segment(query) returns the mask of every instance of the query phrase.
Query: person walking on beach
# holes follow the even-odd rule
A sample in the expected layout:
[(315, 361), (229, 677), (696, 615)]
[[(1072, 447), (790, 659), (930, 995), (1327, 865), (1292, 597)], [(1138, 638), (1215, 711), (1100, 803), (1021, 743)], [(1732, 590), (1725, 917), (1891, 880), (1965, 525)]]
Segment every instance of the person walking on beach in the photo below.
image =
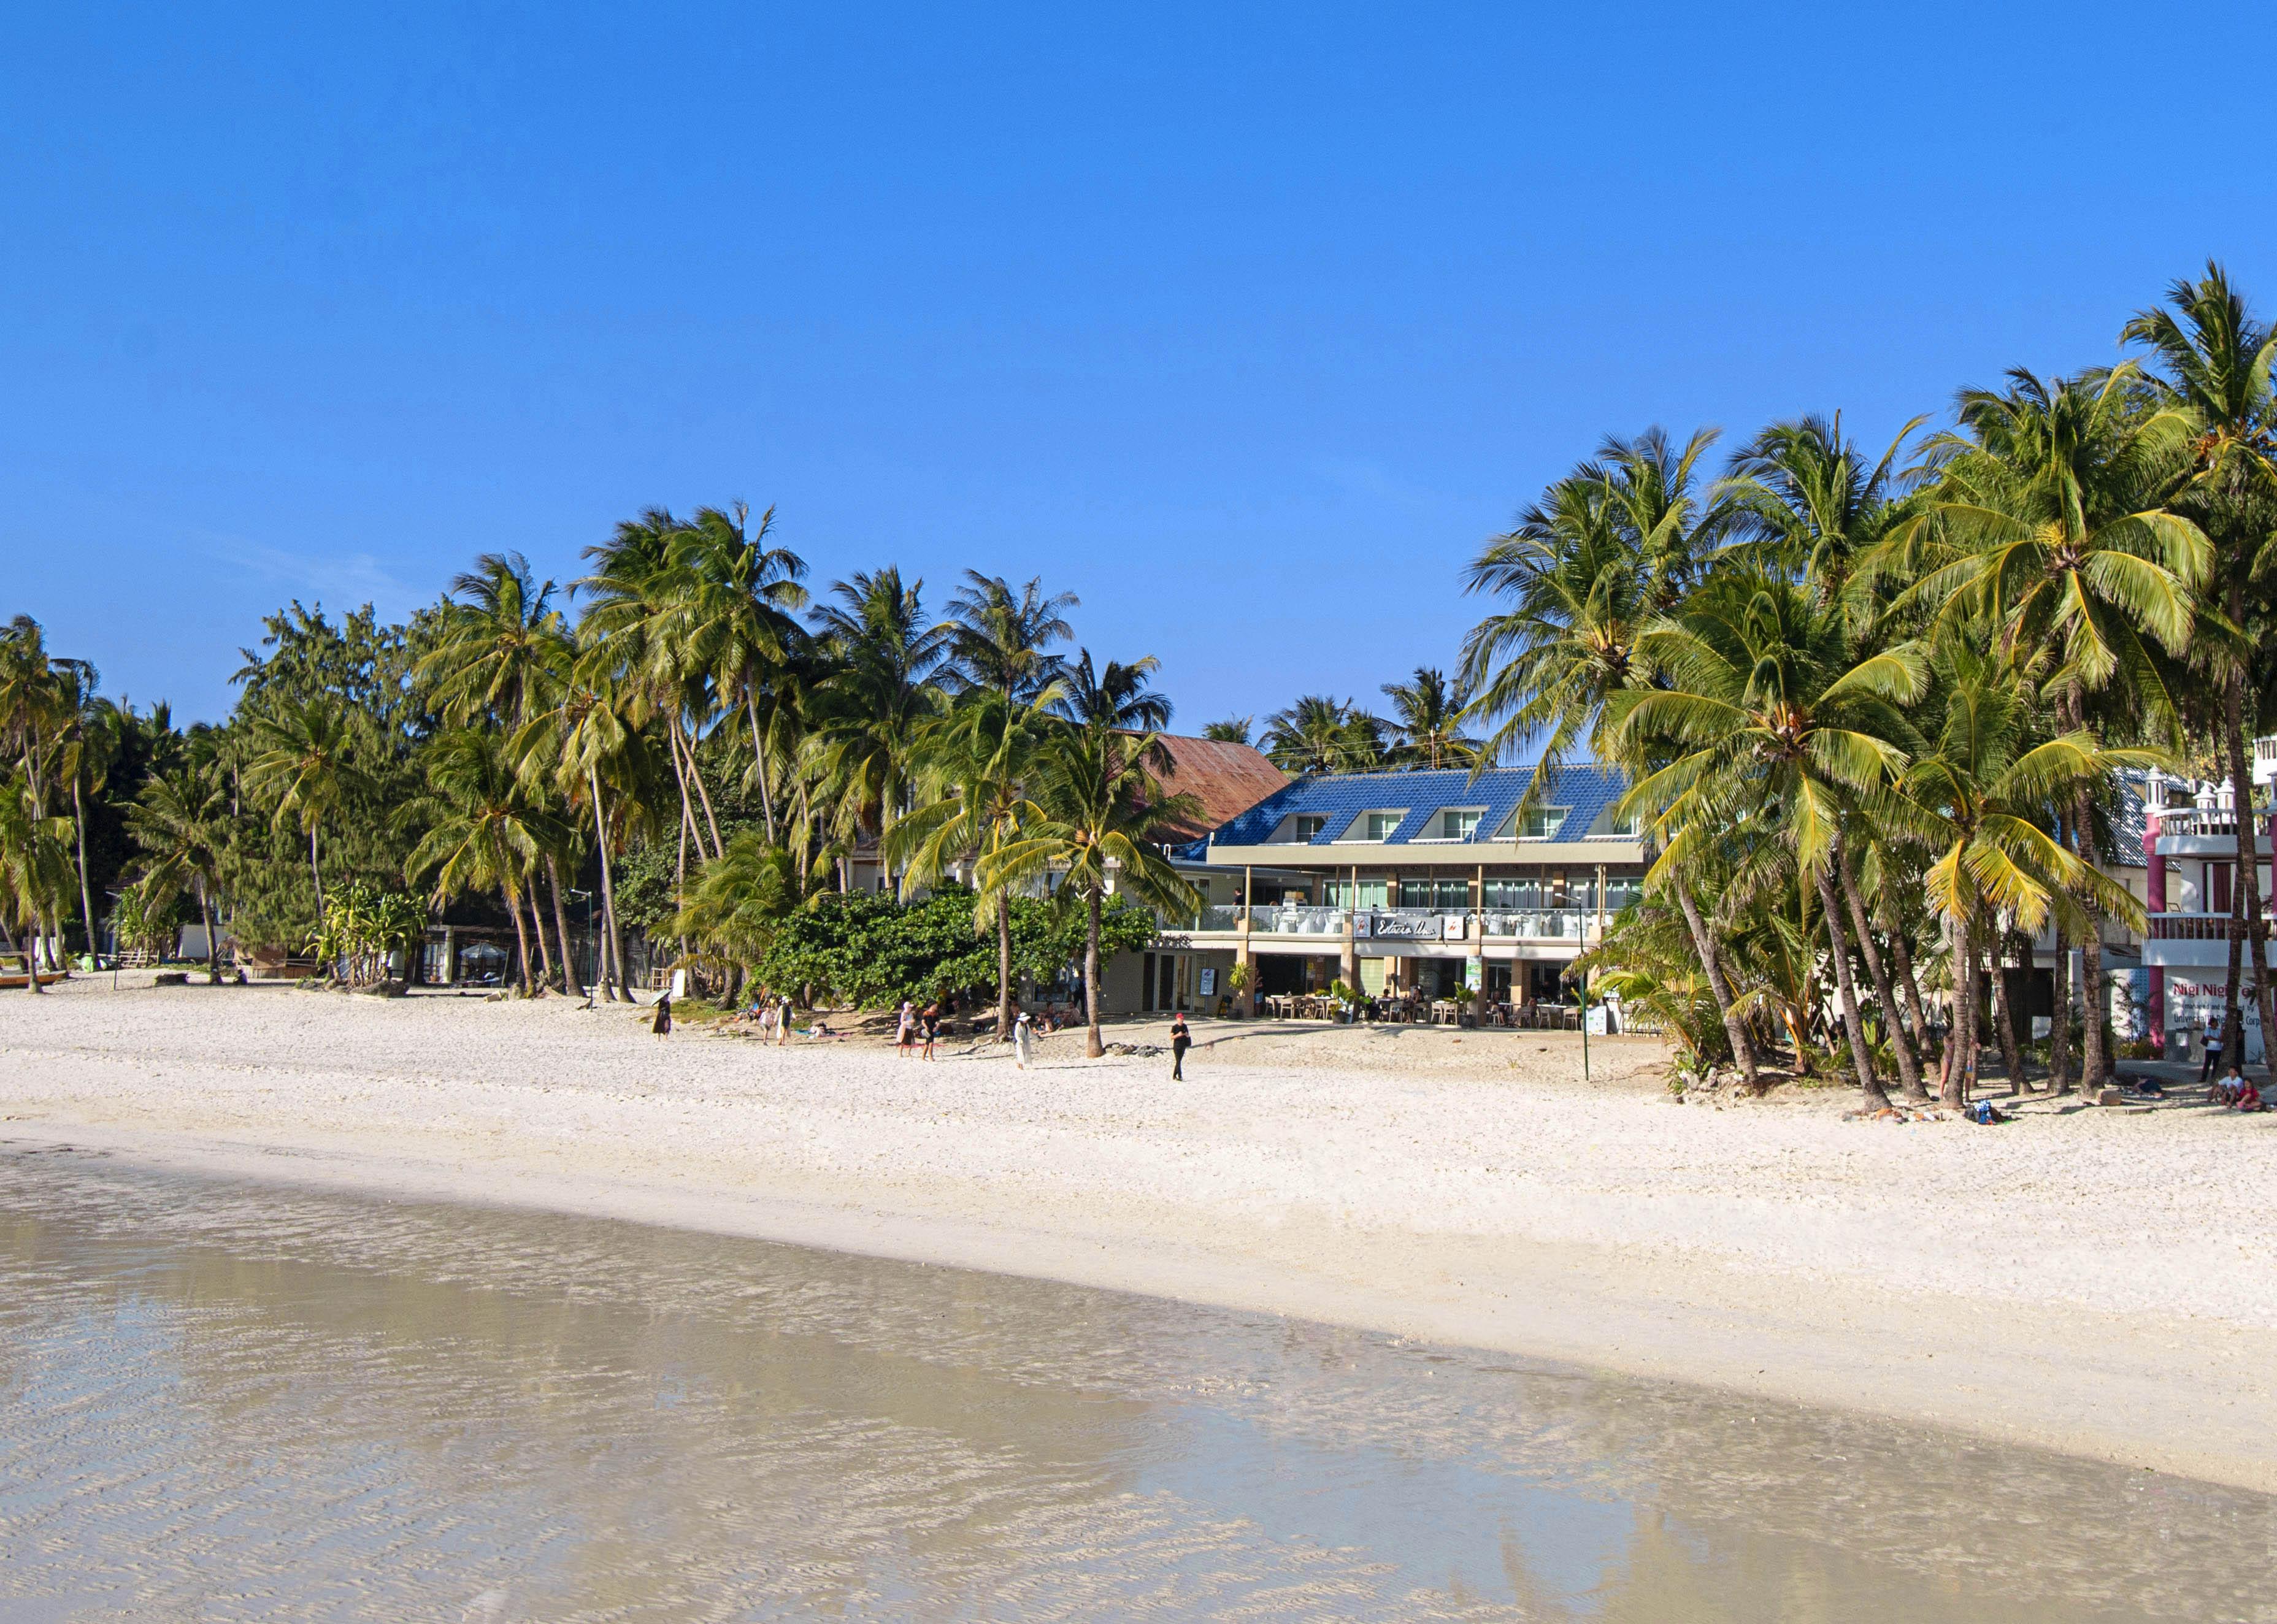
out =
[(1183, 1061), (1192, 1042), (1184, 1015), (1182, 1012), (1175, 1014), (1170, 1030), (1173, 1063), (1172, 1080), (1183, 1081)]
[(2216, 1011), (2207, 1017), (2204, 1029), (2202, 1066), (2198, 1081), (2205, 1083), (2216, 1074), (2220, 1065), (2225, 1045), (2223, 1012)]
[(912, 999), (904, 998), (900, 1005), (895, 1041), (897, 1058), (905, 1060), (910, 1058), (915, 1037), (916, 1013)]
[(940, 1002), (936, 1000), (925, 1007), (920, 1017), (922, 1044), (922, 1058), (928, 1062), (935, 1059), (934, 1048), (940, 1023)]
[(651, 1030), (659, 1036), (668, 1036), (672, 1029), (671, 995), (668, 990), (659, 997)]
[(778, 999), (776, 1010), (776, 1046), (783, 1046), (787, 1044), (792, 1023), (793, 1013), (790, 998), (786, 993)]
[(1013, 1032), (1017, 1070), (1026, 1071), (1032, 1058), (1033, 1036), (1032, 1025), (1028, 1013), (1022, 1009), (1016, 1020)]

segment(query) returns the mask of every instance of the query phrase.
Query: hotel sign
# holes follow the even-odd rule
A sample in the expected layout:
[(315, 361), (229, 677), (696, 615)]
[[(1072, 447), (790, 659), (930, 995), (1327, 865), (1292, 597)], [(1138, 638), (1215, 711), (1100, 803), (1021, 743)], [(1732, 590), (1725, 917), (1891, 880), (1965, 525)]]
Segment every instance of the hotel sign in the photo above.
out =
[(1464, 940), (1465, 921), (1462, 915), (1416, 914), (1378, 913), (1368, 915), (1366, 931), (1355, 931), (1378, 940)]

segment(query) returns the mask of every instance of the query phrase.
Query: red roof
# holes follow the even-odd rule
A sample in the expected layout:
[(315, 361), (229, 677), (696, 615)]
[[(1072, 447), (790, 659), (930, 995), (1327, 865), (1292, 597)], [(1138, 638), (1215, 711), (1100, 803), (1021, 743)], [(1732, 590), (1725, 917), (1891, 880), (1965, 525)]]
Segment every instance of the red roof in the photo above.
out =
[(1198, 839), (1286, 786), (1289, 778), (1253, 746), (1164, 733), (1160, 740), (1171, 756), (1173, 769), (1161, 779), (1167, 793), (1192, 794), (1200, 804), (1200, 816), (1191, 823), (1163, 831), (1172, 839)]

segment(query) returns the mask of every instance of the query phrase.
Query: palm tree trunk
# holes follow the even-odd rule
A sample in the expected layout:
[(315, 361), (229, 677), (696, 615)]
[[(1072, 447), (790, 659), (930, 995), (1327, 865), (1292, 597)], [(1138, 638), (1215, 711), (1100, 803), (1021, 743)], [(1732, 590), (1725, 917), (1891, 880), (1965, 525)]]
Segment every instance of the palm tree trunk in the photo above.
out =
[(82, 906), (82, 924), (88, 954), (92, 957), (97, 951), (87, 856), (86, 818), (80, 778), (75, 774), (72, 784), (78, 869)]
[(205, 935), (209, 985), (220, 983), (214, 920), (205, 882), (202, 875), (198, 879), (196, 886)]
[(531, 877), (531, 890), (527, 900), (530, 922), (535, 932), (539, 954), (540, 975), (537, 985), (540, 990), (550, 990), (553, 979), (551, 945), (544, 928), (543, 917), (540, 912), (536, 879), (534, 874)]
[(1907, 1014), (1916, 1046), (1917, 1063), (1925, 1067), (1929, 1059), (1931, 1034), (1903, 925), (1893, 923), (1888, 937), (1899, 990), (1904, 1000)]
[(754, 752), (754, 770), (759, 784), (765, 834), (770, 846), (776, 841), (777, 827), (772, 801), (767, 769), (758, 720), (756, 704), (749, 704), (747, 709)]
[(1087, 927), (1084, 971), (1087, 1027), (1086, 1057), (1093, 1059), (1104, 1057), (1100, 1022), (1100, 945), (1102, 924), (1102, 900), (1099, 889), (1094, 885), (1087, 899)]
[[(2244, 934), (2252, 959), (2255, 1009), (2265, 1043), (2265, 1065), (2268, 1060), (2267, 1045), (2277, 1030), (2277, 1012), (2273, 1012), (2259, 879), (2258, 836), (2254, 812), (2252, 786), (2246, 762), (2243, 711), (2243, 672), (2234, 672), (2225, 688), (2226, 740), (2236, 807), (2237, 889), (2243, 899)], [(2230, 1024), (2224, 1030), (2235, 1036), (2235, 1054), (2242, 1069), (2245, 1049), (2243, 1028), (2235, 1025), (2237, 993), (2232, 982)], [(2243, 604), (2236, 588), (2232, 589), (2233, 608), (2242, 616)]]
[(2070, 1014), (2070, 946), (2068, 930), (2060, 920), (2054, 925), (2054, 962), (2052, 973), (2052, 990), (2048, 1090), (2052, 1096), (2066, 1093), (2069, 1086), (2070, 1049), (2068, 1028)]
[(610, 967), (603, 978), (613, 998), (629, 1001), (629, 991), (625, 983), (625, 961), (613, 896), (613, 875), (608, 846), (608, 833), (598, 767), (589, 763), (589, 783), (592, 797), (602, 881), (604, 924)]
[[(675, 736), (685, 754), (687, 778), (694, 782), (704, 812), (704, 823), (709, 826), (712, 842), (711, 855), (715, 857), (724, 855), (724, 847), (705, 785), (695, 760), (693, 741), (680, 729), (676, 717), (674, 720)], [(702, 832), (697, 831), (699, 853), (703, 851)]]
[(311, 823), (308, 829), (311, 869), (316, 898), (317, 920), (321, 925), (325, 911), (325, 900), (322, 886), (318, 843), (319, 839), (317, 823)]
[(510, 888), (502, 888), (502, 895), (508, 912), (515, 923), (519, 950), (520, 979), (525, 998), (531, 995), (529, 946), (525, 920), (518, 899)]
[(1865, 1104), (1871, 1108), (1885, 1108), (1890, 1102), (1876, 1077), (1861, 1018), (1840, 918), (1840, 907), (1826, 863), (1822, 863), (1815, 874), (1836, 978), (1839, 1006)]
[(1856, 934), (1860, 954), (1866, 966), (1885, 1021), (1904, 1095), (1908, 1100), (1926, 1097), (1915, 1054), (1903, 1028), (1902, 1019), (1883, 960), (1874, 944), (1863, 903), (1839, 841), (1829, 858), (1841, 874), (1842, 888)]
[(1009, 926), (1009, 893), (999, 892), (997, 912), (1000, 987), (995, 1041), (1002, 1043), (1010, 1040), (1012, 990), (1011, 975), (1011, 940)]
[(1964, 907), (1951, 921), (1953, 996), (1952, 1062), (1947, 1067), (1939, 1091), (1940, 1104), (1957, 1108), (1965, 1105), (1973, 1088), (1978, 1052), (1976, 960), (1969, 924), (1970, 907)]
[(1992, 983), (1996, 1038), (1999, 1043), (2012, 1092), (2019, 1097), (2029, 1091), (2025, 1081), (2023, 1056), (2010, 995), (2002, 948), (2005, 934), (1996, 930), (1988, 932), (1985, 952)]
[(546, 869), (556, 931), (560, 946), (564, 990), (569, 997), (583, 997), (586, 989), (576, 967), (576, 957), (567, 916), (557, 858), (550, 853), (546, 859)]
[[(2105, 1006), (2108, 1000), (2102, 968), (2103, 959), (2099, 914), (2090, 906), (2087, 930), (2083, 937), (2082, 1000), (2084, 1007), (2081, 1085), (2085, 1090), (2102, 1087), (2110, 1068), (2104, 1039)], [(2084, 791), (2074, 796), (2073, 836), (2076, 854), (2083, 862), (2092, 861), (2092, 850), (2088, 836), (2090, 807)]]
[(1759, 1089), (1757, 1058), (1744, 1020), (1737, 1013), (1713, 938), (1710, 935), (1694, 899), (1679, 876), (1674, 878), (1670, 887), (1676, 896), (1717, 1005), (1729, 1043), (1747, 1088), (1753, 1093)]

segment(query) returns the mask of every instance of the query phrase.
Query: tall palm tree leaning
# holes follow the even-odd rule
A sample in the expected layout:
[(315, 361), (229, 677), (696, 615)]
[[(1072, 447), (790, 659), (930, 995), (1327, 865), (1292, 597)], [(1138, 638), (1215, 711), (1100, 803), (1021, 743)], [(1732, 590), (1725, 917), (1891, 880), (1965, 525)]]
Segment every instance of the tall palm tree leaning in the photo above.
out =
[(2138, 313), (2122, 330), (2121, 341), (2145, 347), (2164, 375), (2157, 382), (2164, 397), (2190, 425), (2189, 478), (2174, 505), (2197, 520), (2212, 546), (2212, 574), (2232, 636), (2207, 640), (2210, 664), (2220, 684), (2222, 742), (2230, 777), (2237, 787), (2236, 869), (2245, 918), (2232, 928), (2227, 994), (2228, 1030), (2238, 1030), (2241, 936), (2251, 941), (2257, 1006), (2266, 1042), (2277, 1042), (2250, 778), (2247, 763), (2248, 595), (2277, 562), (2277, 399), (2270, 376), (2277, 352), (2277, 331), (2254, 319), (2220, 264), (2209, 261), (2203, 278), (2174, 282), (2163, 306)]
[[(0, 634), (0, 742), (8, 758), (20, 764), (27, 796), (26, 829), (44, 828), (48, 816), (49, 756), (67, 720), (68, 701), (61, 664), (48, 654), (42, 627), (28, 616), (19, 613)], [(19, 902), (34, 910), (27, 926), (34, 944), (27, 965), (42, 955), (60, 963), (61, 933), (50, 897), (37, 890), (19, 894)], [(30, 977), (36, 990), (37, 975)]]
[(42, 992), (36, 937), (69, 887), (68, 820), (42, 815), (28, 778), (13, 770), (0, 781), (0, 922), (11, 922), (34, 937), (24, 953), (28, 990), (35, 994)]
[(372, 779), (354, 760), (354, 744), (350, 723), (343, 708), (329, 699), (305, 702), (285, 702), (271, 714), (256, 718), (254, 732), (256, 752), (246, 763), (244, 776), (255, 796), (270, 803), (277, 827), (293, 818), (307, 837), (317, 917), (321, 923), (324, 910), (319, 847), (322, 822), (353, 793), (374, 790)]
[[(1904, 644), (1855, 659), (1840, 619), (1791, 578), (1736, 570), (1710, 580), (1674, 615), (1661, 618), (1643, 636), (1649, 657), (1667, 687), (1624, 690), (1609, 703), (1608, 721), (1619, 760), (1665, 763), (1644, 773), (1618, 805), (1623, 815), (1655, 816), (1656, 831), (1672, 849), (1750, 819), (1776, 832), (1820, 901), (1845, 1030), (1862, 1096), (1870, 1107), (1887, 1104), (1864, 1035), (1833, 871), (1842, 860), (1843, 824), (1862, 799), (1888, 789), (1906, 764), (1909, 729), (1901, 710), (1928, 690), (1927, 661), (1919, 648)], [(1654, 871), (1672, 860), (1665, 850)]]
[(230, 798), (218, 773), (209, 767), (190, 766), (151, 778), (126, 813), (127, 828), (148, 857), (148, 865), (138, 887), (146, 917), (159, 918), (187, 887), (195, 892), (204, 928), (209, 981), (220, 982), (213, 894), (218, 887), (220, 866), (230, 840)]
[(1201, 810), (1191, 795), (1162, 796), (1146, 763), (1157, 753), (1158, 735), (1121, 732), (1108, 721), (1095, 719), (1059, 730), (1042, 747), (1033, 793), (1016, 816), (1018, 834), (982, 858), (982, 887), (1001, 896), (1017, 888), (1043, 888), (1057, 877), (1059, 894), (1081, 897), (1087, 914), (1084, 973), (1089, 1058), (1105, 1054), (1100, 1029), (1100, 947), (1106, 897), (1123, 892), (1171, 917), (1189, 915), (1199, 907), (1199, 895), (1166, 859), (1155, 840), (1165, 829), (1190, 825)]
[[(2210, 543), (2196, 524), (2164, 505), (2179, 485), (2178, 461), (2189, 429), (2182, 413), (2147, 399), (2133, 365), (2053, 381), (2013, 370), (2007, 390), (1962, 391), (1959, 431), (1930, 443), (1938, 483), (1922, 519), (1951, 536), (1961, 556), (1910, 587), (1905, 596), (1931, 606), (1940, 635), (1975, 619), (1998, 626), (2001, 650), (2021, 670), (2043, 671), (2064, 732), (2090, 729), (2105, 696), (2120, 695), (2122, 725), (2164, 745), (2179, 745), (2190, 680), (2182, 659), (2203, 618), (2197, 598), (2210, 565)], [(2083, 1075), (2093, 1086), (2107, 1073), (2100, 932), (2092, 895), (2084, 896), (2091, 922), (2083, 930)], [(2090, 792), (2079, 786), (2066, 810), (2065, 832), (2076, 856), (2091, 859), (2094, 825)]]

